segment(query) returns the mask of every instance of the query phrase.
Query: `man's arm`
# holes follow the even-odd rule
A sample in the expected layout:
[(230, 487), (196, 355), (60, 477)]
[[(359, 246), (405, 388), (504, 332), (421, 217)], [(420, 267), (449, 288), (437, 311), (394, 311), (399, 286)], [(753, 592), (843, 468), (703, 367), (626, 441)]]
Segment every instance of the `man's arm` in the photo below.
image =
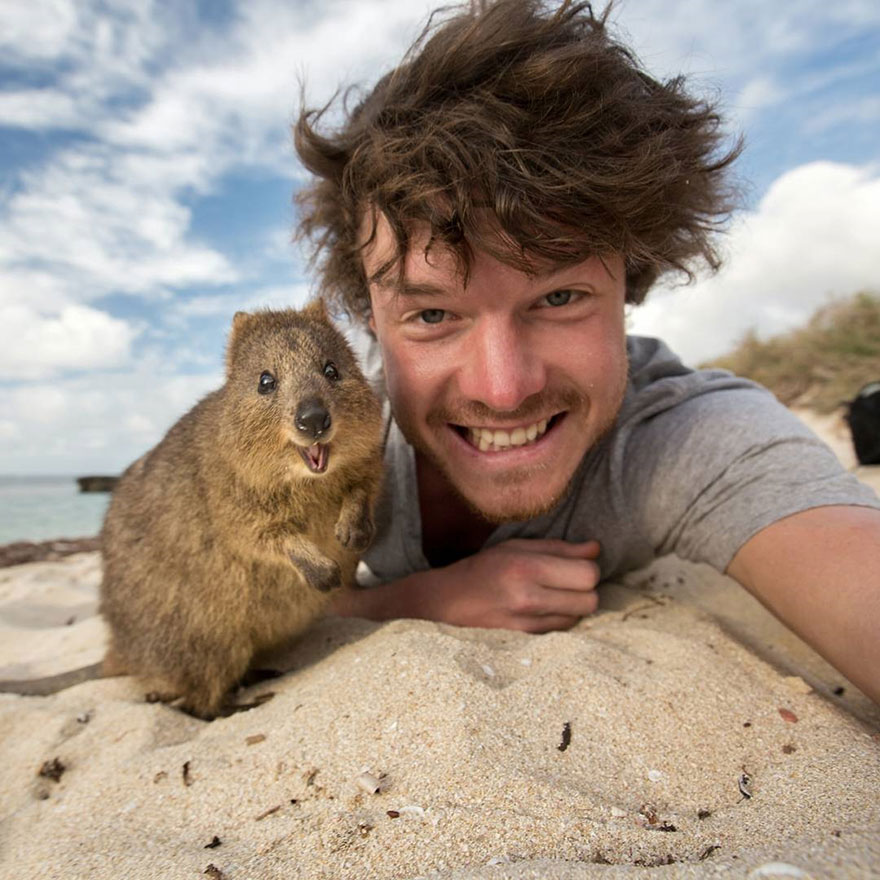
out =
[(595, 611), (598, 600), (594, 589), (599, 579), (599, 570), (595, 560), (599, 552), (598, 542), (574, 543), (550, 539), (512, 539), (468, 557), (448, 566), (414, 574), (400, 580), (369, 589), (344, 589), (335, 599), (330, 611), (345, 616), (356, 616), (374, 620), (405, 618), (429, 619), (464, 626), (511, 629), (532, 632), (544, 632), (572, 627), (582, 617)]
[(808, 510), (785, 518), (765, 528), (750, 539), (737, 553), (726, 572), (739, 582), (781, 620), (876, 702), (880, 703), (880, 510), (851, 506), (829, 506)]

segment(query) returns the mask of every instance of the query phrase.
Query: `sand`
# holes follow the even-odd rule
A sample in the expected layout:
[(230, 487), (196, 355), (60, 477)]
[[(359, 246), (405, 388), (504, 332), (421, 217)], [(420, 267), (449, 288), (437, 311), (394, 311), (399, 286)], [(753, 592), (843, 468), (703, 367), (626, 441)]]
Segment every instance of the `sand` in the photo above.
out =
[[(383, 624), (328, 617), (271, 662), (284, 675), (239, 693), (241, 703), (274, 694), (258, 707), (210, 723), (193, 719), (170, 706), (146, 703), (136, 682), (128, 677), (87, 682), (48, 698), (0, 694), (0, 878), (30, 878), (315, 878), (456, 878), (797, 878), (880, 877), (880, 709), (771, 617), (737, 585), (708, 568), (666, 558), (618, 583), (603, 585), (601, 611), (568, 631), (537, 636), (402, 620)], [(0, 569), (0, 678), (48, 674), (99, 660), (106, 632), (95, 611), (101, 559), (93, 552)]]

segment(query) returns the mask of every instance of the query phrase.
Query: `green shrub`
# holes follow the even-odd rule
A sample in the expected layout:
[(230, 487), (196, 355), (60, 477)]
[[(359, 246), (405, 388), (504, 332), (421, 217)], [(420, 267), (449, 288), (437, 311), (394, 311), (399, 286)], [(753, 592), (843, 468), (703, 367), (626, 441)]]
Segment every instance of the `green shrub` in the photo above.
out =
[(703, 365), (723, 368), (756, 381), (769, 388), (783, 404), (807, 406), (821, 412), (829, 413), (853, 397), (866, 382), (880, 380), (880, 296), (862, 291), (849, 299), (835, 301), (817, 311), (804, 327), (764, 340), (759, 339), (754, 331), (749, 331), (736, 348), (727, 355)]

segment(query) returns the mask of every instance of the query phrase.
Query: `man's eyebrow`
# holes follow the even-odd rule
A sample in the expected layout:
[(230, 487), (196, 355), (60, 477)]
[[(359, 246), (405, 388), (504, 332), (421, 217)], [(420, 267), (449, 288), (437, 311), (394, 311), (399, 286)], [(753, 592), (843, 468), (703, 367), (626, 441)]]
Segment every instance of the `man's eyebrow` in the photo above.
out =
[(386, 273), (377, 273), (368, 279), (369, 284), (391, 291), (398, 295), (407, 296), (438, 296), (446, 292), (442, 286), (426, 282), (417, 282), (405, 281), (400, 285), (395, 277), (389, 278)]

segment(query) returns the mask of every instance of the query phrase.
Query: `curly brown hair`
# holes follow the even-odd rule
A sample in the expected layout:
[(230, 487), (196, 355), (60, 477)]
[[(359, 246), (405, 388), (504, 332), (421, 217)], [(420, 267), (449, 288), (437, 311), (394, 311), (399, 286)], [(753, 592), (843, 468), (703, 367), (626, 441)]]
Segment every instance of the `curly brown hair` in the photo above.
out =
[(313, 243), (312, 263), (319, 263), (323, 296), (361, 319), (369, 312), (369, 291), (361, 260), (363, 218), (372, 217), (371, 241), (379, 211), (385, 216), (396, 238), (397, 254), (384, 268), (400, 271), (415, 224), (429, 225), (429, 248), (438, 242), (451, 248), (465, 277), (475, 248), (527, 272), (542, 264), (562, 265), (620, 252), (626, 259), (628, 303), (640, 303), (660, 273), (678, 269), (693, 278), (692, 265), (702, 259), (715, 270), (720, 264), (712, 234), (724, 224), (737, 201), (726, 170), (742, 148), (739, 139), (726, 148), (721, 117), (712, 103), (686, 94), (683, 76), (660, 82), (647, 75), (631, 51), (611, 37), (606, 26), (610, 6), (598, 17), (587, 2), (566, 1), (555, 7), (541, 0), (473, 0), (441, 21), (435, 13), (400, 65), (383, 77), (336, 131), (322, 134), (317, 127), (336, 100), (320, 109), (303, 109), (294, 128), (295, 150), (316, 179), (296, 196), (301, 216), (297, 235)]

